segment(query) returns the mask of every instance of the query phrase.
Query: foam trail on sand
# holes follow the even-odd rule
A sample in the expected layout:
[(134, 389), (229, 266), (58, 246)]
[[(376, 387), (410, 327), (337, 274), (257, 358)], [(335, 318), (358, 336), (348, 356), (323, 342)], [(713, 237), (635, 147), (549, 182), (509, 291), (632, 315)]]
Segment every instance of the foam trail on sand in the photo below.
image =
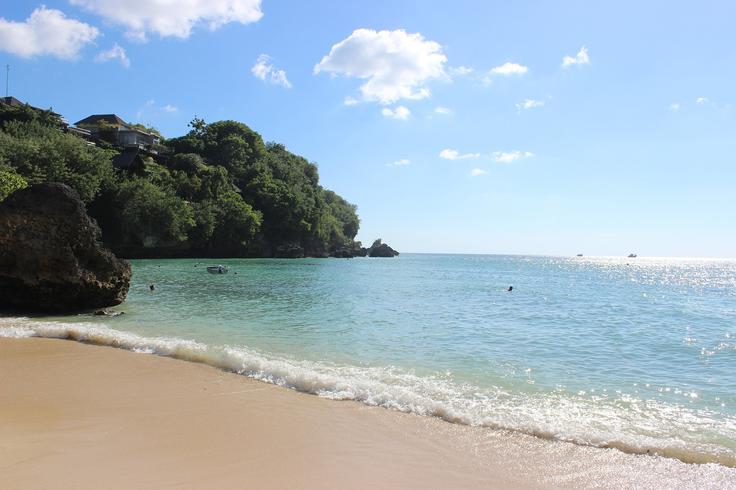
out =
[(25, 318), (0, 318), (0, 337), (37, 337), (65, 339), (202, 363), (277, 385), (335, 400), (351, 400), (419, 415), (438, 417), (448, 422), (516, 431), (541, 437), (592, 446), (616, 448), (629, 453), (654, 453), (692, 463), (718, 463), (736, 468), (736, 418), (724, 420), (705, 410), (627, 397), (613, 399), (577, 397), (561, 393), (512, 393), (498, 387), (488, 389), (454, 381), (449, 375), (417, 376), (411, 372), (393, 367), (369, 367), (305, 361), (267, 354), (242, 346), (212, 346), (190, 340), (161, 337), (146, 337), (113, 329), (101, 324), (36, 321)]

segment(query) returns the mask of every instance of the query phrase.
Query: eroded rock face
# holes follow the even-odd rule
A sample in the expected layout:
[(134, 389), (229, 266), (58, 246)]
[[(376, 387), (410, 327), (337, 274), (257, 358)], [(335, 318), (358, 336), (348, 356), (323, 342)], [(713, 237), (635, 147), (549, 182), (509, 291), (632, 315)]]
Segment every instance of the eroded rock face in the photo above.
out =
[(344, 258), (365, 257), (367, 253), (367, 249), (361, 245), (359, 241), (353, 243), (352, 246), (339, 248), (333, 251), (331, 255), (333, 257), (340, 258)]
[(127, 262), (116, 257), (101, 245), (99, 226), (87, 214), (83, 203), (75, 191), (63, 184), (48, 183), (34, 185), (16, 192), (0, 203), (0, 308), (24, 311), (69, 312), (117, 305), (124, 301), (129, 287), (131, 268)]

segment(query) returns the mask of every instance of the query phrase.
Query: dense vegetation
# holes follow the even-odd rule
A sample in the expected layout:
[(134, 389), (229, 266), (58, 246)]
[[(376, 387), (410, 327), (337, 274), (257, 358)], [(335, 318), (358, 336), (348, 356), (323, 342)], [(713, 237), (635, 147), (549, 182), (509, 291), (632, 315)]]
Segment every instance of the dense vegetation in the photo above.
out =
[(146, 157), (144, 169), (138, 172), (114, 169), (112, 163), (119, 150), (109, 144), (90, 145), (84, 140), (60, 130), (61, 122), (55, 115), (30, 108), (0, 105), (0, 201), (15, 190), (34, 183), (50, 181), (63, 182), (75, 188), (101, 226), (105, 243), (122, 256), (321, 256), (344, 253), (360, 246), (353, 240), (360, 226), (355, 207), (333, 192), (320, 187), (317, 166), (276, 143), (264, 143), (260, 135), (244, 124), (234, 121), (222, 121), (209, 124), (196, 118), (190, 123), (191, 131), (183, 136), (162, 141), (161, 151), (156, 158)]

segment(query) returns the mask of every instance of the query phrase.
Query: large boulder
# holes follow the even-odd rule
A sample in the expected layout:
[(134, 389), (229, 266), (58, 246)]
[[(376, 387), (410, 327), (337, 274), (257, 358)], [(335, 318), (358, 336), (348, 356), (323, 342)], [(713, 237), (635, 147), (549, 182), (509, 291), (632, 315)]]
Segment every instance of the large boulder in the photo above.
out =
[(386, 244), (380, 239), (375, 240), (371, 247), (367, 251), (367, 255), (370, 257), (391, 257), (398, 256), (399, 252), (396, 251)]
[(34, 185), (14, 193), (0, 203), (0, 307), (8, 309), (55, 312), (70, 312), (116, 305), (124, 301), (129, 287), (131, 268), (127, 262), (116, 257), (101, 245), (99, 226), (87, 214), (83, 203), (76, 192), (66, 185), (57, 183), (47, 183)]

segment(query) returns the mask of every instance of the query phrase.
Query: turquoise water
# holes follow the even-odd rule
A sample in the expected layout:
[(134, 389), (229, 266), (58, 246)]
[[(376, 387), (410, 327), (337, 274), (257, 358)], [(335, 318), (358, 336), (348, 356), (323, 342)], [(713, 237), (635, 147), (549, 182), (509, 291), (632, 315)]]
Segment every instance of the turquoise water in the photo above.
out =
[(230, 267), (229, 275), (207, 275), (205, 266), (214, 263), (197, 260), (133, 260), (133, 281), (127, 302), (116, 309), (126, 314), (115, 318), (86, 316), (22, 319), (0, 318), (0, 335), (66, 337), (204, 362), (267, 381), (334, 399), (349, 399), (465, 424), (507, 429), (581, 444), (612, 447), (635, 453), (652, 452), (692, 462), (717, 462), (736, 467), (736, 260), (589, 258), (407, 254), (394, 259), (219, 260)]

